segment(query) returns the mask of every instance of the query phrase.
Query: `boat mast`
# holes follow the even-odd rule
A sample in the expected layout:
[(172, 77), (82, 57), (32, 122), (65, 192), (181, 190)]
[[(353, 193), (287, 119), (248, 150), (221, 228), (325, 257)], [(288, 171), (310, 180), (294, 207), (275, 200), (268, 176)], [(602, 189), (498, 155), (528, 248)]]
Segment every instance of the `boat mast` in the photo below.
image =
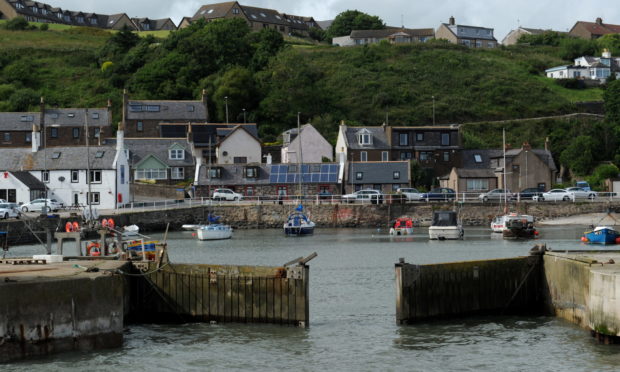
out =
[(302, 176), (301, 167), (303, 163), (302, 158), (302, 145), (301, 140), (300, 119), (300, 112), (298, 112), (297, 115), (297, 126), (298, 132), (297, 136), (298, 142), (298, 157), (297, 161), (298, 175), (298, 184), (300, 199), (300, 203), (303, 190), (302, 189)]
[(91, 189), (92, 177), (90, 169), (90, 153), (89, 140), (88, 111), (88, 107), (85, 110), (85, 142), (87, 153), (87, 176), (88, 184), (87, 201), (89, 209), (89, 219), (93, 221), (92, 206), (92, 194)]
[(503, 128), (503, 179), (504, 199), (504, 213), (507, 213), (507, 199), (506, 168), (506, 145), (505, 132), (505, 128)]

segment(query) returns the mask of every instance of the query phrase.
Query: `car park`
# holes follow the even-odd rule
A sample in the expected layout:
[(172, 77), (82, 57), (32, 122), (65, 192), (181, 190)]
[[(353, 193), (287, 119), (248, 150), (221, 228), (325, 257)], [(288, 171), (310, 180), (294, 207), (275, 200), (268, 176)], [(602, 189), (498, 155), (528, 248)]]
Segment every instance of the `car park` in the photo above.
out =
[(423, 200), (423, 195), (420, 191), (415, 188), (398, 188), (396, 192), (399, 194), (403, 195), (406, 199), (408, 201), (419, 201)]
[(24, 204), (20, 207), (22, 212), (37, 211), (48, 212), (44, 211), (46, 204), (48, 209), (55, 212), (64, 207), (63, 205), (55, 199), (36, 199), (28, 203)]
[(431, 190), (427, 193), (422, 194), (423, 200), (430, 201), (454, 201), (456, 198), (456, 193), (453, 189), (440, 187), (439, 188), (435, 188)]
[(15, 204), (2, 202), (1, 204), (0, 202), (0, 218), (4, 219), (13, 218), (19, 218), (20, 215), (19, 210), (16, 209)]
[(243, 195), (235, 192), (233, 190), (225, 188), (219, 188), (214, 190), (213, 195), (213, 199), (216, 200), (237, 201), (243, 199)]
[(343, 201), (350, 203), (357, 201), (365, 202), (369, 202), (374, 204), (378, 204), (383, 202), (384, 196), (380, 191), (372, 189), (367, 189), (363, 190), (360, 190), (350, 194), (346, 194), (342, 196)]
[(580, 187), (570, 187), (566, 189), (566, 191), (574, 195), (574, 199), (594, 199), (597, 197), (597, 193), (593, 191), (588, 191)]
[(514, 194), (510, 190), (504, 189), (494, 189), (488, 192), (480, 194), (479, 197), (480, 201), (484, 202), (491, 201), (502, 201), (511, 200), (515, 198)]
[(553, 189), (547, 192), (545, 192), (539, 196), (533, 196), (531, 200), (538, 201), (574, 201), (574, 194), (569, 192), (564, 189)]

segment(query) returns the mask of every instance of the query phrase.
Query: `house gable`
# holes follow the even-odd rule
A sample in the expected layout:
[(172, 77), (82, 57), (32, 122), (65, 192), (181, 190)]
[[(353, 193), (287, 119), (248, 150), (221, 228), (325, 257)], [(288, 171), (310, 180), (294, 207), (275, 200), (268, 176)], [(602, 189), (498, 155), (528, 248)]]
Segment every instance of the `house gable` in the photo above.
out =
[(135, 169), (167, 169), (168, 167), (165, 162), (162, 161), (154, 155), (150, 154), (151, 155), (148, 155), (138, 163), (135, 165)]

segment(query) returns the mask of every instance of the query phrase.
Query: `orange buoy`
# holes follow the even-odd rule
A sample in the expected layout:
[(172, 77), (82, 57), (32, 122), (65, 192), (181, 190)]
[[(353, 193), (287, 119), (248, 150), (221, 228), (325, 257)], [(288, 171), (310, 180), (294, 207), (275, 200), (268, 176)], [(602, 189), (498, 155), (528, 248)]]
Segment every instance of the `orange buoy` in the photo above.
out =
[(616, 245), (617, 244), (620, 244), (620, 237), (617, 237), (615, 240)]
[(586, 242), (589, 240), (584, 236), (582, 236), (581, 239), (582, 242)]
[(65, 231), (68, 233), (73, 232), (73, 224), (71, 222), (67, 222), (65, 226)]
[(108, 226), (110, 229), (114, 229), (115, 225), (114, 220), (111, 218), (110, 218), (107, 220)]
[(103, 228), (109, 227), (108, 226), (108, 220), (104, 218), (103, 220), (102, 218), (101, 224)]
[(92, 242), (88, 244), (86, 250), (86, 255), (89, 256), (99, 256), (101, 255), (100, 244), (96, 242)]
[(74, 232), (78, 232), (80, 231), (80, 227), (78, 222), (76, 221), (75, 220), (72, 224), (72, 227)]
[(539, 231), (535, 230), (534, 233), (534, 235), (538, 236), (539, 235)]

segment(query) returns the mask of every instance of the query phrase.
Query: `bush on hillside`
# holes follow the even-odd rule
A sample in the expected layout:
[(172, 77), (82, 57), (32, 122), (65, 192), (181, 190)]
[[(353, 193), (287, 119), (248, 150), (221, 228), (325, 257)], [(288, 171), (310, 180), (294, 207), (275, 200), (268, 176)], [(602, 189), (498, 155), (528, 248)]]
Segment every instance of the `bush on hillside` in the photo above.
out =
[(22, 17), (17, 17), (10, 20), (5, 23), (3, 28), (7, 30), (17, 31), (18, 30), (25, 30), (29, 29), (29, 24), (27, 20), (26, 22), (26, 19)]
[(556, 79), (555, 82), (558, 85), (568, 89), (584, 89), (585, 87), (585, 83), (581, 80), (573, 78), (569, 79)]
[(46, 23), (44, 23), (40, 25), (39, 30), (41, 31), (45, 31), (49, 30), (49, 25)]

